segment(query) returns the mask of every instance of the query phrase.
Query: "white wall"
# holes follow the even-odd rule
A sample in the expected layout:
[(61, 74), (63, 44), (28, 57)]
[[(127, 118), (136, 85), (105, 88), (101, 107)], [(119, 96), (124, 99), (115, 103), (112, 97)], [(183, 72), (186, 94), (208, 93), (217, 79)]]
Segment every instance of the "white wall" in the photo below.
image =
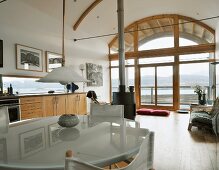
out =
[[(217, 22), (216, 33), (216, 51), (215, 56), (216, 54), (216, 59), (219, 59), (219, 21)], [(217, 92), (216, 96), (219, 97), (219, 64), (217, 64), (216, 67), (216, 82), (217, 86), (215, 87), (217, 87), (216, 92)], [(217, 137), (217, 146), (216, 144), (217, 148), (216, 150), (217, 158), (216, 160), (217, 164), (217, 169), (219, 169), (219, 137)]]
[[(1, 25), (0, 30), (0, 37), (3, 41), (3, 68), (0, 68), (0, 74), (7, 75), (30, 76), (37, 76), (42, 77), (47, 74), (46, 69), (45, 55), (45, 51), (49, 51), (59, 53), (61, 53), (62, 45), (62, 32), (61, 21), (34, 8), (33, 8), (22, 1), (7, 1), (7, 3), (2, 3), (0, 6), (0, 21)], [(74, 42), (73, 39), (73, 35), (76, 37), (80, 37), (85, 34), (80, 30), (76, 32), (73, 31), (71, 25), (66, 25), (65, 32), (65, 47), (66, 65), (72, 65), (75, 67), (75, 71), (81, 74), (81, 70), (79, 68), (80, 64), (92, 63), (99, 64), (103, 66), (103, 87), (85, 87), (85, 92), (89, 90), (95, 90), (100, 100), (109, 102), (109, 72), (108, 59), (107, 55), (108, 51), (107, 43), (99, 39), (90, 40)], [(16, 70), (16, 51), (15, 45), (16, 43), (32, 47), (43, 50), (43, 72), (38, 72), (23, 70)], [(83, 91), (83, 83), (76, 83), (80, 86), (78, 92)], [(84, 72), (84, 76), (86, 76), (86, 69)], [(86, 35), (89, 36), (89, 33)]]
[[(3, 61), (3, 68), (0, 68), (0, 74), (7, 75), (29, 76), (44, 76), (48, 73), (46, 72), (45, 59), (45, 51), (49, 51), (58, 52), (56, 48), (48, 44), (42, 42), (38, 44), (33, 42), (33, 41), (24, 38), (23, 37), (24, 41), (22, 41), (18, 38), (14, 38), (8, 39), (2, 36), (0, 31), (0, 39), (3, 39), (4, 46), (3, 47), (4, 56)], [(89, 52), (85, 52), (85, 56), (66, 56), (66, 65), (69, 66), (69, 65), (74, 66), (76, 72), (78, 72), (81, 76), (82, 74), (82, 73), (80, 69), (79, 70), (79, 65), (82, 64), (86, 65), (86, 63), (93, 63), (97, 64), (102, 65), (103, 69), (103, 86), (99, 87), (87, 87), (85, 82), (85, 92), (89, 91), (87, 90), (92, 90), (96, 91), (97, 95), (100, 100), (109, 102), (109, 71), (108, 58), (106, 57), (92, 59), (91, 54)], [(16, 67), (16, 58), (15, 45), (18, 41), (21, 44), (27, 45), (33, 47), (38, 48), (43, 50), (43, 58), (44, 71), (42, 72), (38, 72), (22, 70), (17, 70)], [(78, 93), (83, 91), (83, 83), (76, 83), (79, 87)], [(86, 70), (83, 70), (83, 76), (86, 77)], [(70, 52), (73, 49), (69, 49)], [(47, 47), (49, 48), (44, 48)]]
[[(217, 27), (216, 27), (215, 32), (216, 36), (215, 34), (216, 42), (216, 49), (215, 56), (218, 61), (219, 59), (219, 20), (217, 23)], [(219, 64), (217, 64), (216, 67), (216, 97), (219, 96)]]
[(216, 58), (219, 59), (219, 20), (217, 23), (216, 30), (215, 28), (216, 32)]

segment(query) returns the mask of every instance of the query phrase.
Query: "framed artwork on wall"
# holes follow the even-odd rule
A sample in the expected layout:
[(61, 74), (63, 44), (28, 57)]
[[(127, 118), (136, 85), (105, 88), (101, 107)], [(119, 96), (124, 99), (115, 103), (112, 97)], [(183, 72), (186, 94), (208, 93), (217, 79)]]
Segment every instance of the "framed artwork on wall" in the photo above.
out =
[(20, 142), (21, 158), (23, 158), (34, 154), (35, 153), (39, 152), (44, 149), (45, 149), (46, 145), (45, 136), (45, 130), (43, 126), (42, 128), (36, 129), (20, 134)]
[(86, 63), (87, 79), (91, 81), (87, 83), (87, 86), (103, 86), (103, 69), (101, 65), (99, 65), (91, 63)]
[(43, 52), (42, 50), (30, 47), (18, 44), (16, 44), (16, 65), (17, 69), (23, 70), (36, 71), (42, 72), (43, 70)]
[(62, 63), (63, 59), (61, 54), (54, 53), (52, 52), (46, 51), (46, 68), (47, 72), (50, 72), (54, 69), (60, 67), (62, 67)]

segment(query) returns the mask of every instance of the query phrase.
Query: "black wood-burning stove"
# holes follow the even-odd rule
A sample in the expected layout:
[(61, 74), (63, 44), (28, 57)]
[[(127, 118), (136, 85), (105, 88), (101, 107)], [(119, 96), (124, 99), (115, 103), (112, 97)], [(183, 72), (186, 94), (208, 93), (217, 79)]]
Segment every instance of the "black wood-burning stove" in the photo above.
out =
[(135, 96), (134, 92), (125, 92), (125, 86), (121, 86), (120, 84), (119, 89), (120, 89), (119, 92), (113, 92), (113, 99), (112, 104), (115, 105), (124, 105), (124, 116), (125, 118), (134, 120), (136, 115), (136, 111)]

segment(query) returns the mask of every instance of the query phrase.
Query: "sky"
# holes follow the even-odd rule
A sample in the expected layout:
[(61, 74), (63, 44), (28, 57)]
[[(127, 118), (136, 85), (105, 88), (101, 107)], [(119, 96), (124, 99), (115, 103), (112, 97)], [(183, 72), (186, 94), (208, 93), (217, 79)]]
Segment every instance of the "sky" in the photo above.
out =
[[(180, 67), (180, 74), (187, 75), (201, 75), (208, 76), (209, 74), (209, 63), (196, 63), (194, 64), (181, 64)], [(173, 37), (161, 37), (163, 38), (158, 38), (150, 41), (146, 43), (139, 47), (139, 51), (144, 50), (154, 49), (165, 48), (173, 47), (174, 46), (174, 42)], [(168, 56), (164, 57), (160, 57), (144, 59), (139, 59), (139, 63), (145, 64), (150, 63), (156, 63), (169, 62), (174, 61), (174, 57), (172, 56)], [(197, 60), (205, 58), (209, 58), (209, 53), (205, 53), (201, 54), (197, 54), (181, 55), (180, 57), (180, 61), (186, 61)], [(163, 70), (159, 72), (159, 76), (164, 77), (171, 76), (172, 72), (169, 67), (160, 67), (160, 71), (161, 69)], [(180, 46), (196, 45), (198, 44), (190, 40), (182, 38), (180, 38)], [(118, 79), (119, 77), (118, 70), (113, 68), (112, 73), (112, 78), (114, 79)], [(148, 72), (143, 71), (141, 74), (142, 76), (149, 75), (151, 74)], [(112, 62), (116, 64), (116, 61)], [(118, 65), (118, 60), (117, 63)]]

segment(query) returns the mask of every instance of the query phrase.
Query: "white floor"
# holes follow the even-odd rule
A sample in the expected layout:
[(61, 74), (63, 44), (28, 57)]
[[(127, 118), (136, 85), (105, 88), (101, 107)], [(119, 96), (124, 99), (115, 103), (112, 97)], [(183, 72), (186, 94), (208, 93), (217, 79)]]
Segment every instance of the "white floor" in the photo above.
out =
[(195, 127), (193, 127), (191, 133), (187, 130), (189, 119), (189, 114), (182, 114), (171, 112), (170, 116), (166, 117), (152, 116), (136, 116), (136, 120), (140, 122), (140, 126), (143, 128), (147, 128), (155, 132), (155, 147), (154, 168), (157, 170), (216, 170), (216, 140), (215, 135), (207, 131), (199, 130)]

